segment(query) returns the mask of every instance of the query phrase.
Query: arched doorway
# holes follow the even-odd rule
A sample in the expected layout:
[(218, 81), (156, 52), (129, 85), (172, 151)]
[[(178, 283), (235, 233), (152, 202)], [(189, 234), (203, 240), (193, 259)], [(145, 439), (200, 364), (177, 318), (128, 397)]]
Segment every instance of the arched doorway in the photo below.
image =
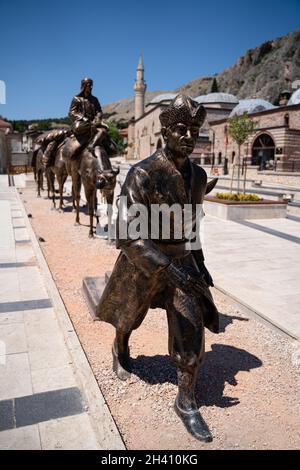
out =
[(275, 144), (273, 139), (270, 135), (265, 133), (266, 134), (261, 134), (254, 140), (252, 148), (252, 156), (251, 165), (259, 165), (260, 169), (264, 169), (272, 165), (274, 161), (275, 149)]

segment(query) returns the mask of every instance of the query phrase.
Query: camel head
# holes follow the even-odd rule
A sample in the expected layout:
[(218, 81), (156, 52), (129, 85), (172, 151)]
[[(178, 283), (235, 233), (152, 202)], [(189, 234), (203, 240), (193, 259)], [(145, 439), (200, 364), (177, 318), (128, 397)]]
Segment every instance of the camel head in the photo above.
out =
[(116, 184), (117, 175), (119, 174), (120, 170), (119, 166), (116, 170), (112, 169), (99, 171), (96, 185), (97, 189), (114, 189)]

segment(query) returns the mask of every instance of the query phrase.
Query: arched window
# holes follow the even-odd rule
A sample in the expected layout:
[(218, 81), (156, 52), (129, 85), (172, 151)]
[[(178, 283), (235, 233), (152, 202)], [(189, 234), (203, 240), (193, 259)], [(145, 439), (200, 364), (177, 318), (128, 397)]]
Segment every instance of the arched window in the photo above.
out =
[(219, 152), (218, 155), (218, 164), (220, 165), (222, 161), (222, 152)]
[(270, 164), (269, 160), (274, 161), (275, 148), (275, 144), (273, 139), (270, 134), (261, 134), (254, 140), (252, 148), (252, 165), (259, 165), (260, 169), (265, 169)]
[(234, 163), (235, 153), (235, 151), (233, 151), (232, 154), (232, 163)]

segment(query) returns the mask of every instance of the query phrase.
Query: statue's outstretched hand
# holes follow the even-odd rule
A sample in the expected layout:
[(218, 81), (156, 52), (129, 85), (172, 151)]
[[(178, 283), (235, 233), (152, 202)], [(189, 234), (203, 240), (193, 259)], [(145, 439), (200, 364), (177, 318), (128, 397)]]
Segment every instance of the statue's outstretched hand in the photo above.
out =
[(171, 263), (166, 269), (167, 274), (171, 283), (186, 293), (191, 294), (197, 296), (201, 294), (206, 295), (206, 290), (207, 284), (203, 273), (199, 272), (192, 268), (184, 267), (178, 267)]

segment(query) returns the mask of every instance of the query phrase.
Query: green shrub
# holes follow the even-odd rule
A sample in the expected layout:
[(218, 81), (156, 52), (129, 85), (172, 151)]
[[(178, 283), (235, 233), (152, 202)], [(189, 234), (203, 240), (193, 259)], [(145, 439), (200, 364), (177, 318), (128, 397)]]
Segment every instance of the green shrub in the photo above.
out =
[(260, 199), (260, 197), (254, 194), (249, 194), (235, 193), (237, 194), (229, 193), (222, 193), (218, 192), (217, 194), (216, 192), (216, 197), (220, 199), (230, 200), (235, 201), (259, 201)]

